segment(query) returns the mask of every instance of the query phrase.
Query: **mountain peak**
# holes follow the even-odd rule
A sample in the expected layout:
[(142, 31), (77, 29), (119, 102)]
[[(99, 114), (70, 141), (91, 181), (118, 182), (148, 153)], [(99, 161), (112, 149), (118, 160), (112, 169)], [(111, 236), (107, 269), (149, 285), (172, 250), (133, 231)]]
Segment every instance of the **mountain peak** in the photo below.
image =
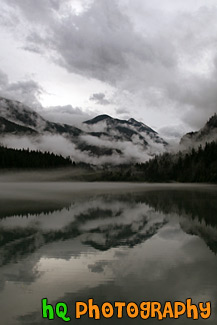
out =
[(82, 123), (89, 124), (95, 124), (102, 121), (107, 120), (112, 120), (112, 117), (106, 114), (101, 114), (103, 115), (99, 115), (94, 118), (90, 120), (85, 121)]
[[(120, 140), (133, 141), (133, 138), (137, 137), (143, 142), (144, 146), (148, 146), (148, 142), (153, 141), (164, 146), (168, 144), (162, 139), (158, 136), (157, 132), (152, 129), (143, 123), (138, 121), (133, 118), (126, 120), (117, 119), (105, 114), (97, 116), (90, 120), (83, 122), (90, 126), (99, 123), (98, 127), (100, 127), (100, 131), (115, 136)], [(100, 125), (102, 121), (106, 122), (106, 126)]]
[(129, 120), (128, 118), (128, 122), (133, 122), (131, 123), (136, 122), (138, 123), (139, 122), (134, 119), (135, 118), (130, 118)]

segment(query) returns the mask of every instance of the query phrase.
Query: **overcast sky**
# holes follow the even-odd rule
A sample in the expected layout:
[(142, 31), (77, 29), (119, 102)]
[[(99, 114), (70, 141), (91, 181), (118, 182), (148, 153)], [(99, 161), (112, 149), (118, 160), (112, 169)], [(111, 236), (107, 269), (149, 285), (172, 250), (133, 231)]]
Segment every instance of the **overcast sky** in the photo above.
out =
[(61, 110), (86, 117), (104, 113), (120, 118), (128, 118), (133, 117), (140, 120), (164, 134), (178, 134), (201, 127), (205, 122), (217, 109), (217, 0), (212, 0), (12, 0), (0, 0), (0, 42), (1, 46), (0, 57), (0, 95), (20, 100), (38, 109), (56, 106), (52, 111), (61, 115)]

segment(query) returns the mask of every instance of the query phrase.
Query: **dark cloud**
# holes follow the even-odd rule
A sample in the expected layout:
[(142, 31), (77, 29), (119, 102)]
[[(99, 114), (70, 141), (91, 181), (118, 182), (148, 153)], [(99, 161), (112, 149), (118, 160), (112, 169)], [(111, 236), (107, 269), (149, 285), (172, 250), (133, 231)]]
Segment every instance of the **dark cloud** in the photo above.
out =
[[(179, 138), (179, 140), (181, 136), (186, 132), (183, 128), (183, 126), (177, 125), (179, 126), (175, 126), (171, 127), (172, 126), (162, 127), (159, 131), (160, 133), (165, 135), (169, 137)], [(181, 128), (182, 130), (182, 131), (180, 130)]]
[(95, 101), (97, 104), (104, 105), (109, 105), (110, 103), (110, 102), (107, 98), (106, 100), (106, 95), (103, 93), (97, 93), (93, 94), (90, 98), (91, 101)]
[(46, 109), (42, 109), (40, 112), (41, 115), (47, 119), (58, 123), (62, 123), (74, 125), (80, 127), (83, 121), (90, 119), (94, 117), (94, 115), (97, 115), (97, 112), (85, 110), (87, 111), (85, 111), (78, 107), (73, 107), (70, 105), (64, 105), (66, 106), (61, 106), (47, 107)]
[[(55, 13), (51, 10), (47, 10), (50, 1), (40, 1), (36, 3), (32, 1), (28, 1), (28, 6), (25, 2), (11, 0), (11, 2), (22, 11), (26, 19), (31, 20), (32, 26), (31, 30), (26, 39), (27, 45), (42, 53), (49, 50), (56, 52), (56, 60), (70, 71), (111, 83), (115, 83), (125, 76), (126, 71), (129, 71), (131, 60), (141, 62), (158, 62), (163, 65), (170, 66), (175, 63), (171, 55), (168, 59), (166, 50), (156, 48), (152, 42), (136, 32), (128, 16), (123, 13), (119, 4), (117, 1), (95, 0), (89, 8), (81, 15), (75, 15), (72, 11), (56, 20)], [(40, 18), (40, 28), (33, 24), (32, 15), (38, 14)], [(46, 20), (43, 20), (43, 15), (46, 15)]]
[(183, 124), (181, 125), (177, 125), (171, 126), (173, 125), (163, 127), (158, 130), (158, 132), (163, 138), (166, 141), (171, 145), (171, 149), (174, 147), (175, 150), (180, 147), (177, 147), (177, 144), (179, 144), (180, 140), (183, 136), (185, 134), (189, 131), (187, 129)]
[(9, 5), (15, 8), (15, 10), (19, 10), (20, 13), (24, 15), (25, 18), (33, 22), (35, 22), (42, 23), (42, 22), (47, 20), (48, 17), (51, 17), (60, 10), (61, 5), (62, 5), (69, 1), (63, 0), (61, 2), (62, 4), (57, 0), (37, 0), (37, 3), (31, 0), (8, 0), (8, 5)]
[(97, 261), (96, 263), (92, 265), (92, 264), (88, 266), (88, 267), (91, 272), (98, 273), (103, 273), (105, 268), (108, 264), (108, 262), (106, 261)]
[(129, 114), (129, 109), (121, 107), (120, 107), (116, 109), (116, 113), (119, 114)]
[(8, 84), (8, 78), (6, 74), (2, 71), (0, 69), (0, 87), (6, 87), (4, 86)]
[[(181, 120), (189, 127), (198, 128), (217, 110), (216, 104), (217, 100), (216, 61), (217, 26), (216, 21), (217, 9), (215, 1), (200, 0), (196, 3), (192, 0), (187, 4), (180, 1), (167, 0), (163, 3), (157, 0), (151, 1), (95, 0), (77, 1), (37, 0), (3, 0), (4, 18), (4, 26), (14, 15), (20, 21), (19, 28), (23, 28), (21, 35), (23, 47), (27, 50), (44, 56), (63, 67), (70, 73), (76, 73), (90, 79), (97, 79), (115, 88), (119, 102), (123, 100), (126, 91), (134, 102), (134, 108), (130, 102), (126, 109), (132, 111), (138, 110), (145, 115), (148, 106), (153, 117), (156, 113), (164, 119), (167, 114), (176, 121)], [(90, 98), (98, 104), (105, 105), (110, 103), (103, 93), (96, 93)], [(117, 109), (121, 112), (123, 105), (119, 105)], [(15, 28), (19, 24), (15, 21)]]
[(26, 80), (22, 81), (14, 82), (13, 83), (9, 82), (7, 75), (4, 72), (0, 71), (0, 96), (15, 100), (21, 101), (23, 103), (31, 107), (37, 108), (41, 107), (40, 101), (39, 100), (40, 96), (43, 92), (42, 88), (38, 83), (33, 80)]

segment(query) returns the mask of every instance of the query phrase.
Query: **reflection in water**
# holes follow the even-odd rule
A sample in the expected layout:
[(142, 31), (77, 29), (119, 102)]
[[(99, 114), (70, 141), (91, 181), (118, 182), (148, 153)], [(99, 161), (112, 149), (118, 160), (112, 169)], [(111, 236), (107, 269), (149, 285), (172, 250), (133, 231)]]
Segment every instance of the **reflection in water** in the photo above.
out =
[[(105, 301), (133, 301), (137, 302), (151, 300), (163, 302), (167, 301), (184, 300), (190, 297), (196, 302), (212, 300), (212, 317), (207, 321), (211, 324), (216, 323), (216, 310), (217, 286), (216, 282), (217, 270), (216, 254), (217, 250), (217, 191), (213, 189), (196, 190), (186, 189), (172, 191), (165, 190), (151, 190), (123, 195), (111, 194), (80, 197), (62, 206), (38, 206), (33, 214), (35, 207), (21, 209), (19, 202), (1, 215), (0, 226), (0, 279), (1, 319), (4, 324), (40, 324), (49, 322), (41, 319), (40, 300), (45, 297), (53, 304), (58, 301), (65, 301), (70, 308), (70, 314), (73, 320), (73, 308), (75, 300), (84, 301), (92, 297), (98, 305)], [(133, 320), (128, 319), (116, 320), (112, 318), (113, 323), (145, 322), (139, 319)], [(183, 318), (176, 320), (179, 324), (186, 324), (189, 320)], [(85, 317), (75, 322), (86, 323), (92, 322)], [(148, 324), (158, 324), (157, 320), (150, 320)], [(62, 320), (55, 319), (54, 324), (62, 323)], [(166, 325), (171, 320), (167, 319), (163, 321)], [(107, 321), (102, 318), (101, 323)]]

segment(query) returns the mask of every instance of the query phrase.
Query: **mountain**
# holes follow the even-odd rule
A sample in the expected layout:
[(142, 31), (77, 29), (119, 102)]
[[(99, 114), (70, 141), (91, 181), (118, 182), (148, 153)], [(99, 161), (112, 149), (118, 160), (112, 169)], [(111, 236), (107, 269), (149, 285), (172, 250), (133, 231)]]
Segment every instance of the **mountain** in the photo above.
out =
[[(112, 137), (118, 140), (127, 141), (132, 141), (132, 137), (137, 137), (143, 142), (144, 146), (148, 146), (150, 141), (161, 144), (165, 146), (167, 145), (166, 141), (159, 137), (156, 131), (155, 131), (143, 123), (139, 122), (132, 118), (128, 120), (122, 120), (110, 117), (109, 115), (100, 115), (83, 123), (89, 126), (98, 126), (101, 124), (103, 131), (99, 135), (99, 132), (96, 133), (97, 136), (100, 135), (110, 138)], [(91, 135), (95, 135), (93, 131)]]
[(0, 111), (1, 123), (2, 129), (6, 128), (7, 129), (11, 127), (13, 129), (12, 134), (24, 134), (28, 133), (36, 134), (34, 133), (42, 134), (47, 132), (51, 134), (55, 134), (66, 135), (70, 137), (75, 137), (81, 134), (83, 132), (75, 127), (64, 124), (55, 123), (47, 121), (38, 113), (27, 106), (19, 102), (0, 97)]
[(39, 133), (35, 130), (29, 127), (24, 126), (13, 122), (8, 120), (3, 117), (0, 117), (0, 135), (10, 134), (21, 135), (25, 134), (28, 135), (38, 134)]
[(180, 142), (181, 146), (185, 147), (186, 148), (198, 147), (199, 145), (203, 145), (207, 142), (217, 141), (217, 116), (216, 114), (210, 118), (203, 128), (196, 132), (190, 132), (183, 136)]
[(97, 165), (106, 164), (122, 164), (134, 162), (144, 162), (154, 155), (165, 151), (167, 144), (155, 131), (146, 125), (132, 118), (128, 120), (121, 120), (105, 115), (101, 115), (87, 121), (83, 122), (80, 129), (71, 125), (52, 122), (48, 121), (35, 111), (20, 102), (0, 97), (0, 142), (10, 147), (22, 148), (24, 141), (27, 148), (53, 152), (66, 156), (70, 156), (75, 161), (81, 161)]

